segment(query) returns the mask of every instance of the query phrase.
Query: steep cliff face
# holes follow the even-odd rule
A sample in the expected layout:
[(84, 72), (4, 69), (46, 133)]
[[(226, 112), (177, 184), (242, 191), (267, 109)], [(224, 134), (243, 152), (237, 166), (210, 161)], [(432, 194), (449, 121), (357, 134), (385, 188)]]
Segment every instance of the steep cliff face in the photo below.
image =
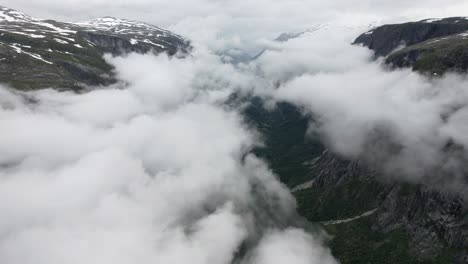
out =
[(376, 28), (359, 36), (353, 43), (363, 45), (374, 51), (376, 56), (382, 56), (386, 57), (386, 63), (398, 67), (410, 67), (417, 71), (433, 75), (440, 75), (448, 71), (466, 72), (468, 68), (468, 19), (465, 17), (452, 17), (454, 18), (436, 19), (430, 19), (402, 24), (386, 25)]
[(440, 75), (448, 71), (461, 72), (466, 72), (468, 69), (468, 33), (460, 33), (441, 38), (431, 39), (399, 50), (392, 53), (385, 59), (387, 63), (397, 67), (411, 67), (417, 71), (434, 75)]
[(80, 23), (65, 23), (49, 20), (36, 19), (20, 12), (0, 6), (0, 82), (7, 83), (16, 88), (25, 90), (45, 88), (66, 88), (80, 89), (85, 85), (107, 85), (115, 81), (112, 75), (112, 68), (104, 60), (102, 56), (106, 53), (117, 55), (130, 52), (144, 53), (151, 52), (157, 53), (166, 52), (173, 56), (178, 50), (182, 53), (187, 52), (190, 48), (188, 41), (183, 38), (164, 29), (143, 23), (107, 17)]
[(428, 19), (420, 21), (401, 24), (384, 25), (371, 30), (359, 36), (354, 42), (354, 44), (361, 44), (373, 50), (377, 56), (384, 56), (388, 55), (396, 49), (400, 47), (410, 46), (431, 39), (438, 38), (464, 32), (468, 30), (468, 19), (464, 17), (452, 17), (454, 18), (436, 19)]
[(409, 233), (413, 240), (412, 249), (417, 254), (428, 258), (436, 256), (446, 245), (455, 251), (454, 258), (460, 263), (464, 263), (468, 260), (466, 250), (468, 246), (468, 207), (465, 201), (461, 197), (454, 194), (446, 193), (423, 186), (415, 186), (395, 185), (385, 198), (376, 214), (374, 228), (383, 230), (385, 232), (402, 227)]
[(247, 120), (261, 131), (265, 138), (265, 146), (254, 151), (260, 156), (267, 160), (283, 182), (290, 187), (298, 203), (298, 213), (312, 222), (321, 223), (335, 238), (331, 241), (332, 250), (342, 263), (466, 263), (468, 255), (468, 206), (462, 196), (424, 185), (413, 184), (397, 181), (392, 177), (372, 168), (364, 161), (349, 160), (328, 150), (319, 137), (307, 135), (307, 128), (310, 117), (304, 116), (298, 108), (286, 103), (282, 103), (272, 110), (265, 109), (258, 98), (253, 98), (244, 113)]
[[(310, 221), (322, 224), (334, 237), (331, 244), (334, 254), (343, 263), (468, 263), (468, 205), (465, 195), (447, 190), (431, 184), (414, 184), (403, 181), (381, 171), (371, 162), (360, 160), (349, 160), (327, 149), (320, 138), (316, 136), (306, 135), (308, 123), (312, 118), (302, 115), (300, 110), (289, 104), (284, 103), (278, 104), (276, 109), (269, 111), (262, 107), (261, 101), (253, 99), (244, 114), (265, 136), (266, 146), (255, 152), (267, 160), (283, 182), (289, 186), (297, 200), (299, 213)], [(383, 26), (361, 35), (356, 41), (374, 50), (377, 56), (386, 56), (387, 63), (392, 64), (396, 67), (412, 67), (417, 71), (440, 74), (449, 71), (463, 71), (468, 64), (465, 60), (464, 51), (467, 46), (465, 39), (468, 28), (468, 20), (464, 18), (449, 18), (438, 20), (427, 20), (399, 25)]]

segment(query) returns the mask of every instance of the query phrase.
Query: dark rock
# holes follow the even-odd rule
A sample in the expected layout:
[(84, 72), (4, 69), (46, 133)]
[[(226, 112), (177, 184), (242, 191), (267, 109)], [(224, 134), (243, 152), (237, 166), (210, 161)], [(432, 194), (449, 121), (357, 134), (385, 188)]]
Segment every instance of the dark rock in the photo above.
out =
[(443, 256), (448, 252), (453, 263), (465, 263), (468, 256), (468, 211), (466, 202), (461, 195), (440, 189), (432, 189), (427, 186), (398, 181), (391, 175), (369, 166), (368, 161), (352, 160), (340, 156), (327, 149), (320, 140), (315, 140), (312, 148), (298, 148), (306, 146), (307, 119), (301, 116), (301, 111), (288, 103), (280, 103), (274, 111), (264, 109), (258, 99), (254, 98), (243, 113), (249, 122), (255, 126), (266, 138), (265, 147), (256, 153), (267, 160), (283, 182), (293, 188), (305, 182), (311, 183), (306, 189), (295, 191), (299, 213), (310, 221), (315, 222), (352, 218), (373, 210), (378, 209), (368, 218), (372, 231), (381, 236), (383, 241), (395, 231), (402, 232), (408, 236), (407, 249), (416, 259), (430, 260)]
[(399, 47), (404, 46), (409, 46), (423, 42), (427, 40), (451, 35), (464, 32), (468, 30), (468, 20), (460, 17), (455, 17), (432, 22), (426, 20), (401, 24), (384, 25), (376, 28), (359, 36), (354, 42), (354, 44), (361, 44), (374, 51), (377, 56), (385, 56), (389, 54)]

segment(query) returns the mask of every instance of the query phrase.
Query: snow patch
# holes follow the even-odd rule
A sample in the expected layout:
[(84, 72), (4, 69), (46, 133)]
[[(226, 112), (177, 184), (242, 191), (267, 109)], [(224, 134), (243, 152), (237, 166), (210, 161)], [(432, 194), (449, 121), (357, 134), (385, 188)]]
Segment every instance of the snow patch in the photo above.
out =
[(160, 44), (155, 43), (147, 39), (144, 39), (143, 42), (153, 45), (158, 46), (162, 48), (165, 48), (165, 46)]
[(43, 22), (34, 22), (33, 24), (37, 25), (51, 29), (56, 32), (61, 33), (76, 33), (76, 31), (67, 29), (60, 28), (49, 23)]
[(443, 19), (437, 18), (433, 18), (424, 20), (422, 21), (426, 23), (431, 23), (440, 21)]
[(48, 61), (44, 59), (39, 55), (34, 53), (24, 51), (17, 45), (19, 44), (15, 44), (11, 45), (8, 45), (12, 48), (19, 54), (25, 54), (30, 56), (35, 59), (39, 60), (48, 64), (53, 64), (53, 63)]
[(16, 34), (23, 35), (33, 38), (43, 38), (47, 37), (45, 35), (41, 35), (37, 34), (27, 33), (16, 31), (7, 31), (10, 33)]
[(14, 22), (21, 22), (30, 21), (37, 20), (23, 13), (19, 12), (18, 11), (6, 8), (2, 8), (0, 11), (0, 23), (1, 21)]
[(58, 38), (54, 38), (55, 41), (62, 44), (70, 44), (66, 41)]
[(76, 39), (72, 38), (61, 36), (61, 38), (62, 38), (69, 41), (74, 42), (76, 41), (74, 40)]

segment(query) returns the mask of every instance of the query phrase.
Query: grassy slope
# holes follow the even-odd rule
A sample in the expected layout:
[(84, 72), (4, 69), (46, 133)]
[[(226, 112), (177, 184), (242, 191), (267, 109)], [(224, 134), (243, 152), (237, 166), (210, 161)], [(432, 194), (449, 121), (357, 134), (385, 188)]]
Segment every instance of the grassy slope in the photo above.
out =
[[(84, 48), (79, 48), (71, 44), (61, 44), (48, 37), (43, 39), (36, 39), (14, 33), (2, 32), (0, 39), (0, 57), (4, 57), (7, 59), (1, 62), (5, 67), (0, 66), (0, 81), (7, 83), (18, 89), (25, 90), (30, 90), (51, 87), (57, 88), (64, 87), (80, 88), (80, 80), (75, 77), (63, 67), (64, 63), (81, 65), (101, 74), (109, 74), (113, 68), (106, 63), (102, 57), (103, 53), (94, 47), (89, 45), (84, 39), (77, 38), (76, 44), (80, 45)], [(23, 51), (39, 55), (44, 59), (54, 64), (49, 64), (34, 58), (24, 53), (17, 53), (8, 45), (20, 44)], [(30, 48), (26, 48), (21, 46), (30, 46)], [(48, 51), (51, 48), (52, 52)]]
[(448, 71), (466, 72), (468, 68), (468, 37), (462, 36), (457, 34), (448, 37), (430, 40), (404, 48), (389, 55), (387, 59), (388, 62), (392, 62), (400, 60), (412, 54), (417, 55), (417, 58), (413, 65), (402, 65), (405, 66), (413, 66), (413, 69), (420, 72), (433, 74), (433, 72), (440, 75)]

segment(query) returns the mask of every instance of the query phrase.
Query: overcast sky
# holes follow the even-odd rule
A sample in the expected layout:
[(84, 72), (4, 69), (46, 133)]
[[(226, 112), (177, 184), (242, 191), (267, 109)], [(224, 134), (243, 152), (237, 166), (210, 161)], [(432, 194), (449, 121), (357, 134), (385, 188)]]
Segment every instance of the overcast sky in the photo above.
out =
[(137, 0), (130, 1), (122, 0), (96, 0), (92, 1), (78, 0), (3, 0), (1, 4), (30, 14), (42, 18), (51, 18), (68, 21), (80, 21), (102, 16), (112, 16), (144, 21), (169, 28), (191, 37), (198, 35), (210, 41), (214, 39), (224, 39), (232, 44), (237, 42), (239, 46), (249, 46), (262, 38), (272, 38), (281, 32), (299, 31), (317, 24), (332, 22), (342, 24), (361, 25), (371, 23), (378, 23), (399, 22), (430, 17), (461, 16), (468, 16), (468, 2), (458, 0), (416, 0), (412, 1), (400, 0), (359, 0), (355, 1), (343, 0), (257, 0), (253, 1), (247, 0)]

